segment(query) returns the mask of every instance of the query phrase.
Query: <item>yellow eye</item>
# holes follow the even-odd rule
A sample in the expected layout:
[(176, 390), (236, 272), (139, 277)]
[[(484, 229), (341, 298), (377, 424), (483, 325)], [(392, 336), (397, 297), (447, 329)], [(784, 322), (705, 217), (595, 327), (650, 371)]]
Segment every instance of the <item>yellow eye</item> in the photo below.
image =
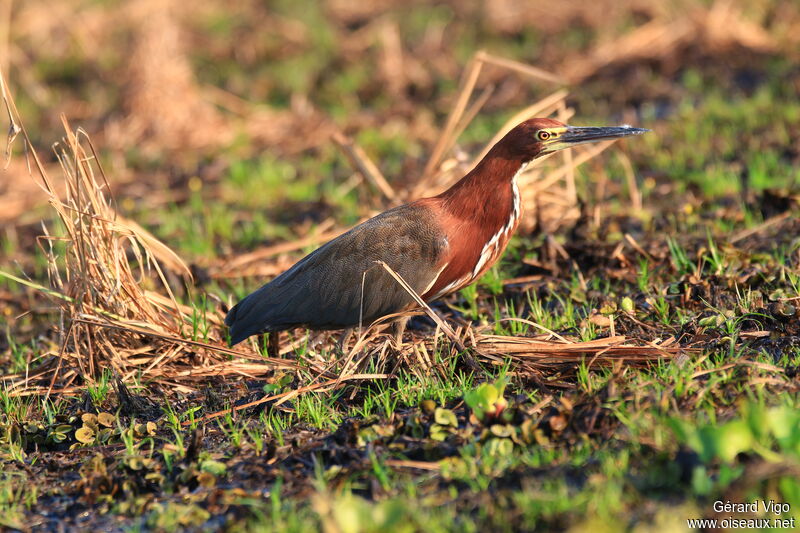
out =
[(544, 141), (548, 140), (551, 136), (550, 132), (542, 130), (537, 133), (537, 137), (540, 141)]

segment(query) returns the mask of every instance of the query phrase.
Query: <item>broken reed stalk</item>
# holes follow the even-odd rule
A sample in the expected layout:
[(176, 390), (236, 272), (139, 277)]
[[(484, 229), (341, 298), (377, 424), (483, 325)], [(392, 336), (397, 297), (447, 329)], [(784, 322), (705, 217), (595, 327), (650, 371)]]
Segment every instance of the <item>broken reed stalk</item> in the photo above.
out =
[(379, 189), (390, 205), (399, 205), (397, 201), (397, 195), (381, 172), (377, 165), (370, 159), (359, 145), (352, 139), (340, 132), (338, 132), (333, 135), (332, 139), (343, 151), (351, 163), (361, 174), (365, 178), (372, 183), (375, 187)]
[(440, 136), (423, 171), (423, 177), (428, 176), (433, 173), (434, 169), (438, 168), (442, 158), (446, 152), (455, 140), (453, 133), (462, 115), (466, 109), (467, 105), (476, 85), (483, 63), (476, 55), (470, 61), (462, 76), (460, 87), (460, 91), (457, 97), (456, 102), (449, 116), (443, 131)]
[(673, 339), (659, 343), (635, 344), (624, 336), (619, 335), (582, 342), (563, 339), (555, 340), (549, 337), (518, 337), (478, 334), (476, 338), (478, 347), (487, 354), (500, 354), (509, 357), (512, 361), (541, 367), (551, 367), (555, 365), (574, 365), (588, 359), (589, 366), (596, 364), (608, 364), (616, 360), (623, 360), (631, 364), (645, 364), (663, 359), (670, 359), (693, 350), (676, 344)]
[(388, 272), (392, 277), (414, 300), (419, 307), (423, 309), (428, 316), (432, 319), (458, 349), (463, 351), (464, 347), (461, 341), (449, 325), (439, 317), (412, 287), (395, 271), (387, 264), (382, 261), (376, 261), (376, 263)]

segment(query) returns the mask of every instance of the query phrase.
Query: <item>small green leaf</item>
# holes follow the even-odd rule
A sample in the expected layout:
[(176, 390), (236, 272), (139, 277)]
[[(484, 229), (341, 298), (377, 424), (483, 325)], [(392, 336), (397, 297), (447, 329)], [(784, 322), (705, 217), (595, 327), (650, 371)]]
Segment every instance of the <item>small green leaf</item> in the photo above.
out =
[(330, 467), (326, 468), (323, 474), (323, 478), (327, 481), (330, 481), (334, 479), (343, 471), (343, 467), (340, 465), (331, 465)]
[(528, 418), (529, 419), (524, 420), (520, 427), (521, 438), (524, 443), (529, 444), (533, 443), (535, 440), (535, 433), (537, 429), (536, 425), (532, 419)]
[(513, 436), (516, 432), (515, 427), (509, 424), (493, 424), (489, 429), (492, 434), (496, 436), (505, 438)]
[(48, 436), (49, 439), (54, 443), (60, 443), (66, 440), (67, 436), (66, 434), (54, 432), (51, 432)]
[(227, 467), (224, 463), (214, 460), (208, 459), (201, 462), (200, 466), (200, 470), (219, 476), (224, 475), (226, 471)]
[(450, 427), (444, 426), (437, 424), (432, 424), (430, 427), (430, 439), (441, 442), (447, 439), (450, 434)]
[(698, 325), (702, 327), (717, 327), (722, 325), (725, 321), (725, 317), (720, 314), (714, 314), (708, 317), (704, 317), (698, 320)]
[(26, 432), (31, 434), (39, 432), (39, 431), (44, 429), (44, 427), (41, 423), (35, 422), (27, 422), (24, 427)]
[(620, 303), (620, 306), (623, 311), (630, 313), (634, 312), (635, 308), (635, 305), (633, 301), (630, 297), (623, 297)]
[(456, 415), (450, 410), (442, 408), (436, 408), (434, 418), (436, 423), (443, 426), (448, 426), (457, 427), (458, 423)]
[(771, 432), (779, 442), (787, 440), (791, 438), (793, 434), (800, 437), (800, 428), (798, 428), (798, 422), (800, 422), (797, 412), (792, 410), (787, 406), (781, 406), (770, 409), (766, 412), (764, 421)]
[(114, 434), (114, 431), (110, 428), (101, 428), (97, 433), (96, 440), (100, 443), (107, 443), (111, 438)]
[(513, 454), (513, 443), (511, 440), (503, 438), (492, 438), (485, 443), (485, 453), (493, 457), (504, 457)]
[(137, 471), (141, 470), (144, 466), (143, 458), (139, 456), (134, 455), (125, 457), (124, 461), (127, 467), (132, 470)]
[(420, 402), (420, 407), (424, 413), (429, 414), (427, 415), (433, 414), (436, 408), (436, 402), (430, 399), (427, 399)]
[(508, 403), (502, 395), (506, 385), (505, 380), (500, 379), (493, 384), (485, 383), (473, 390), (466, 393), (464, 396), (465, 403), (471, 408), (476, 418), (482, 422), (485, 422), (486, 418), (494, 418), (500, 415)]
[(696, 466), (692, 472), (692, 488), (695, 493), (702, 496), (710, 493), (713, 489), (713, 482), (710, 475), (707, 472), (705, 466)]
[(609, 302), (603, 306), (599, 309), (599, 313), (604, 316), (609, 316), (614, 314), (617, 310), (617, 304), (614, 302)]
[(53, 427), (49, 430), (47, 438), (54, 443), (59, 443), (64, 442), (67, 438), (68, 434), (73, 431), (73, 426), (66, 424), (63, 424)]
[(149, 472), (144, 476), (147, 481), (153, 482), (159, 485), (163, 483), (166, 479), (164, 475), (159, 472)]
[(734, 420), (725, 424), (719, 428), (717, 442), (717, 453), (720, 459), (728, 462), (732, 461), (739, 453), (747, 451), (751, 449), (753, 444), (753, 436), (751, 431), (747, 424), (742, 420)]
[(357, 432), (357, 444), (360, 448), (367, 444), (380, 438), (377, 432), (373, 426), (369, 426), (361, 429)]
[(215, 475), (207, 471), (203, 471), (199, 472), (196, 478), (199, 485), (204, 488), (213, 488), (216, 484), (216, 479)]
[[(693, 447), (700, 457), (703, 462), (707, 463), (711, 461), (717, 456), (717, 452), (719, 448), (719, 433), (715, 427), (708, 426), (697, 429), (696, 436), (696, 443)], [(690, 447), (692, 444), (690, 441)]]
[(139, 423), (134, 426), (134, 435), (138, 438), (142, 438), (146, 436), (155, 436), (157, 427), (154, 422), (149, 422), (145, 423)]

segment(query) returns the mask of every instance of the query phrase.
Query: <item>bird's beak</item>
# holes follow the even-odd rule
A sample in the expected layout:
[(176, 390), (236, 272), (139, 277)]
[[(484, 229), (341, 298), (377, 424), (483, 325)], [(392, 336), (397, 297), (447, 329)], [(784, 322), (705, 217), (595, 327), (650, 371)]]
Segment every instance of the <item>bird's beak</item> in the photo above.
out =
[(562, 133), (546, 144), (546, 150), (549, 152), (571, 147), (580, 144), (594, 142), (619, 138), (632, 135), (640, 135), (651, 130), (624, 125), (616, 127), (579, 127), (567, 126)]

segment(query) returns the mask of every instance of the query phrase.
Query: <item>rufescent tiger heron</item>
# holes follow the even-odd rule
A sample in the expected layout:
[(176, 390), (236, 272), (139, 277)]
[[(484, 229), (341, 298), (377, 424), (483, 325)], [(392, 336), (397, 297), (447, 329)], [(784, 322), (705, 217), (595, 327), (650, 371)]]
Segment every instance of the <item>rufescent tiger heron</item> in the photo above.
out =
[[(506, 134), (470, 172), (443, 193), (388, 210), (358, 225), (307, 255), (288, 270), (243, 299), (229, 311), (224, 322), (230, 327), (230, 344), (234, 345), (255, 334), (304, 327), (317, 330), (346, 329), (369, 324), (384, 316), (409, 310), (417, 306), (412, 297), (380, 263), (385, 263), (398, 274), (428, 303), (473, 283), (498, 260), (518, 225), (522, 208), (516, 178), (532, 160), (552, 152), (580, 144), (641, 134), (649, 130), (631, 127), (573, 127), (548, 118), (534, 118), (522, 122)], [(400, 340), (407, 319), (400, 318), (395, 331)]]

